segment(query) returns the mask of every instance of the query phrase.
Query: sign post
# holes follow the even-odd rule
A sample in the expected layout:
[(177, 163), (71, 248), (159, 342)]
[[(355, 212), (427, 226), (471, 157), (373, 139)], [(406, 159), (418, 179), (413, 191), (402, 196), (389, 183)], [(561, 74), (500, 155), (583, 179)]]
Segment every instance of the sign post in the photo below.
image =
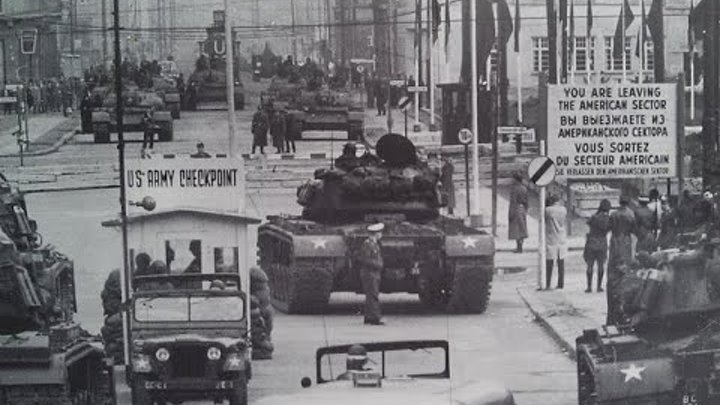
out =
[(538, 245), (538, 269), (537, 276), (538, 290), (542, 290), (542, 277), (546, 270), (546, 245), (545, 230), (546, 226), (545, 221), (545, 208), (546, 191), (545, 187), (553, 181), (555, 177), (556, 170), (554, 162), (550, 159), (544, 156), (546, 152), (544, 140), (540, 140), (540, 157), (534, 159), (528, 166), (528, 177), (530, 182), (540, 187), (539, 198), (539, 204), (540, 210), (539, 214)]
[(407, 108), (410, 103), (411, 103), (411, 99), (408, 97), (404, 96), (399, 100), (398, 105), (398, 107), (403, 111), (404, 115), (404, 134), (407, 139), (408, 136), (408, 117)]
[(472, 142), (473, 136), (471, 131), (466, 128), (462, 128), (458, 133), (458, 140), (463, 144), (464, 148), (465, 177), (466, 201), (466, 210), (468, 218), (471, 214), (470, 209), (470, 196), (469, 173), (469, 160), (468, 145)]

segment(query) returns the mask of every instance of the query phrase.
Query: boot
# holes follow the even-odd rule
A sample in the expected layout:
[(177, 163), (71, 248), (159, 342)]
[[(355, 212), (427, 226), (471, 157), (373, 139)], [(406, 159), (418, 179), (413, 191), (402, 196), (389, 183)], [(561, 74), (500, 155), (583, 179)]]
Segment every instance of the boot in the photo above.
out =
[(523, 239), (517, 239), (516, 242), (516, 253), (522, 253), (523, 251)]
[(546, 289), (549, 290), (551, 289), (550, 285), (551, 285), (552, 276), (554, 260), (546, 260)]
[(558, 259), (558, 275), (557, 288), (559, 289), (563, 289), (564, 287), (564, 259)]
[(591, 266), (589, 264), (586, 271), (586, 288), (585, 292), (588, 293), (592, 292), (592, 287), (591, 289), (592, 283), (593, 271)]

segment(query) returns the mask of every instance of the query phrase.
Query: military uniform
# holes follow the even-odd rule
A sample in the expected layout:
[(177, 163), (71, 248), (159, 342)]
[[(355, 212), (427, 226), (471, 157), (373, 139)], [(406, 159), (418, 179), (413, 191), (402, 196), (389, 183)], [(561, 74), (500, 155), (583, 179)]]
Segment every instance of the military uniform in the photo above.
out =
[(379, 244), (373, 237), (368, 237), (362, 244), (359, 249), (356, 259), (359, 266), (359, 270), (365, 296), (364, 322), (370, 324), (379, 324), (381, 319), (381, 309), (379, 300), (380, 284), (383, 266), (383, 260)]
[(607, 274), (607, 324), (610, 325), (616, 324), (619, 320), (619, 290), (623, 275), (622, 266), (631, 264), (632, 258), (632, 240), (631, 235), (635, 230), (635, 215), (626, 205), (621, 208), (610, 215), (610, 229), (611, 233)]
[(651, 252), (655, 250), (656, 244), (653, 231), (655, 227), (655, 215), (651, 209), (646, 205), (640, 205), (635, 211), (635, 220), (636, 224), (635, 229), (635, 233), (637, 237), (637, 242), (636, 249), (638, 252), (642, 251)]

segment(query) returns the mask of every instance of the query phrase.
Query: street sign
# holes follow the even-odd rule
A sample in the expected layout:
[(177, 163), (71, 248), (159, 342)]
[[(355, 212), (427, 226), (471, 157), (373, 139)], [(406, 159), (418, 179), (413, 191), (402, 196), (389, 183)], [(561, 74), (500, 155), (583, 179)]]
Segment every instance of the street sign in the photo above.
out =
[(531, 161), (528, 167), (528, 175), (530, 182), (540, 187), (544, 187), (551, 183), (555, 179), (556, 169), (554, 162), (549, 157), (538, 157)]
[(590, 179), (603, 180), (609, 178), (672, 178), (677, 176), (678, 110), (683, 107), (679, 104), (677, 84), (672, 83), (608, 84), (588, 85), (548, 85), (547, 156), (556, 163), (558, 176), (576, 179)]
[(428, 91), (428, 87), (426, 86), (408, 86), (407, 91), (412, 93), (419, 92), (419, 93), (426, 92)]
[(395, 87), (401, 87), (405, 86), (405, 81), (400, 79), (395, 79), (389, 81), (390, 86)]
[(17, 97), (13, 96), (0, 96), (0, 104), (4, 104), (15, 103), (17, 102)]
[(36, 42), (38, 30), (36, 29), (26, 29), (21, 31), (20, 36), (21, 54), (35, 54), (36, 50)]
[(357, 65), (356, 69), (358, 73), (363, 73), (365, 69), (363, 65)]
[(411, 98), (404, 96), (400, 98), (400, 99), (398, 102), (398, 108), (401, 109), (405, 109), (408, 105), (412, 103), (412, 102)]
[(516, 137), (520, 135), (522, 142), (532, 143), (536, 142), (535, 130), (534, 128), (516, 127), (498, 127), (497, 133), (499, 136)]
[(458, 139), (462, 144), (467, 145), (471, 143), (473, 138), (473, 134), (472, 133), (469, 129), (465, 128), (462, 128), (458, 133)]

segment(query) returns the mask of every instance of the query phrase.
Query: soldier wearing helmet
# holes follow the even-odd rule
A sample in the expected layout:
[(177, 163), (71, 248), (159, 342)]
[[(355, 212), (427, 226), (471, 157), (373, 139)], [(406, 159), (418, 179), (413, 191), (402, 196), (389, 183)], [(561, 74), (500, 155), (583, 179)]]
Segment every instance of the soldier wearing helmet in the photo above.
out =
[(384, 265), (379, 242), (381, 238), (384, 227), (384, 223), (377, 223), (370, 225), (367, 229), (370, 234), (363, 242), (359, 249), (355, 259), (359, 266), (359, 271), (365, 296), (364, 319), (364, 324), (377, 325), (384, 325), (381, 319), (381, 309), (379, 299), (381, 275)]
[(346, 371), (337, 377), (338, 380), (351, 380), (353, 372), (370, 370), (364, 366), (368, 363), (367, 351), (365, 347), (361, 345), (352, 345), (348, 350), (346, 361)]

